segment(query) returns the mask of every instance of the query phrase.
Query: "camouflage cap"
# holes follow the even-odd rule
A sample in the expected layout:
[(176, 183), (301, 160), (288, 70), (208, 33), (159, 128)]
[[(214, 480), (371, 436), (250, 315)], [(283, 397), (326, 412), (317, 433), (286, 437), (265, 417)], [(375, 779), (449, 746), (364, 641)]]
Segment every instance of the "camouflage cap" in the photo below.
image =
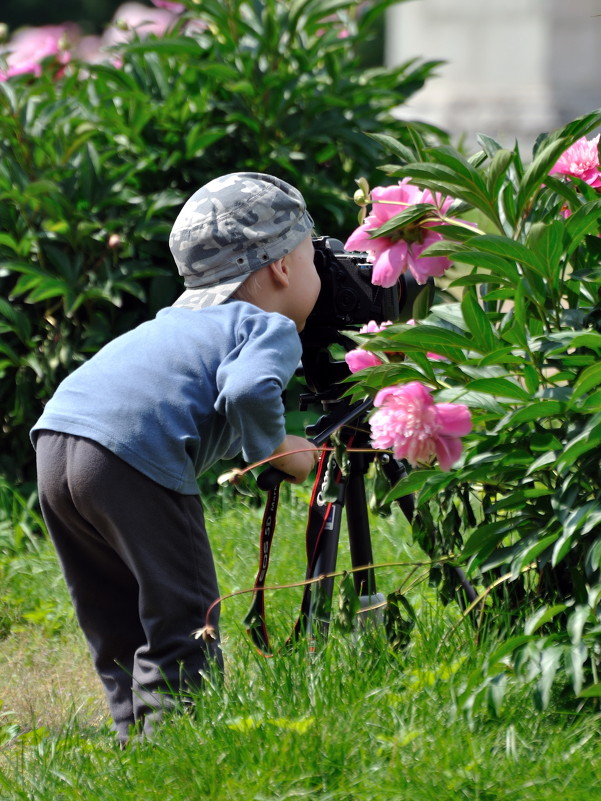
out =
[(187, 289), (175, 302), (173, 306), (199, 309), (221, 304), (230, 297), (252, 272), (283, 257), (299, 245), (313, 229), (313, 223), (300, 192), (284, 181), (269, 175), (258, 173), (232, 173), (211, 181), (194, 193), (182, 208), (172, 228), (169, 243), (173, 257)]

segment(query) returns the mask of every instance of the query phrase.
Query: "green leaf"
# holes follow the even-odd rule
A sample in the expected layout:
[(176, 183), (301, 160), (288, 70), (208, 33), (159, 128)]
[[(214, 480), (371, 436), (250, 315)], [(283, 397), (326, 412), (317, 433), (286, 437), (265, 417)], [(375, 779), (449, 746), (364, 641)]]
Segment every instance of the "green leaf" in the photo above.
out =
[(511, 413), (502, 424), (504, 426), (516, 426), (522, 423), (564, 414), (565, 404), (556, 400), (543, 400), (541, 401), (533, 401), (523, 408)]
[(467, 389), (474, 392), (490, 394), (498, 398), (506, 398), (526, 402), (530, 400), (530, 395), (521, 386), (511, 379), (505, 378), (484, 378), (473, 380), (467, 385)]
[(601, 563), (601, 537), (595, 540), (588, 551), (586, 556), (585, 567), (587, 574), (590, 575), (598, 570)]
[[(124, 46), (124, 50), (127, 54), (138, 53), (144, 53), (180, 56), (190, 56), (197, 58), (201, 55), (201, 51), (199, 43), (191, 37), (171, 38), (166, 37), (160, 38), (149, 37), (143, 40), (133, 41)], [(229, 68), (226, 74), (231, 75), (233, 69)]]
[(429, 477), (428, 481), (425, 483), (418, 495), (417, 506), (428, 503), (431, 499), (435, 497), (447, 486), (454, 481), (454, 476), (452, 472), (444, 472), (440, 470), (433, 476)]
[(590, 451), (598, 448), (601, 443), (601, 422), (596, 425), (589, 425), (579, 434), (569, 441), (560, 457), (558, 458), (556, 467), (559, 472), (562, 472), (573, 465), (581, 456)]
[(488, 366), (499, 365), (508, 369), (511, 365), (515, 365), (518, 370), (521, 366), (525, 370), (528, 365), (523, 365), (523, 360), (515, 354), (515, 349), (513, 345), (499, 348), (483, 357), (479, 362), (478, 366), (483, 368)]
[(502, 414), (506, 408), (498, 402), (494, 397), (488, 394), (472, 391), (462, 387), (452, 387), (435, 393), (437, 402), (457, 403), (461, 403), (475, 409), (483, 409), (496, 415)]
[(482, 558), (490, 553), (503, 539), (507, 535), (515, 530), (515, 525), (513, 521), (502, 519), (494, 522), (479, 526), (470, 536), (461, 551), (461, 555), (462, 559), (477, 554)]
[(596, 684), (590, 685), (581, 691), (578, 695), (579, 698), (601, 698), (601, 682)]
[(489, 158), (493, 159), (497, 152), (502, 149), (502, 145), (497, 141), (488, 135), (481, 133), (476, 133), (476, 140), (480, 145)]
[(400, 480), (387, 494), (383, 503), (390, 503), (390, 502), (414, 493), (420, 491), (429, 479), (434, 478), (440, 475), (440, 470), (419, 469), (411, 471), (408, 475)]
[(530, 564), (534, 561), (557, 540), (557, 534), (553, 533), (539, 539), (522, 550), (519, 550), (513, 559), (511, 565), (511, 571), (514, 577), (518, 577), (523, 567)]
[(579, 348), (589, 348), (601, 351), (601, 334), (594, 332), (585, 332), (587, 333), (576, 334), (572, 339), (568, 347)]
[(512, 636), (499, 645), (487, 658), (487, 663), (492, 666), (502, 661), (510, 654), (514, 652), (533, 639), (531, 635), (525, 634)]
[(573, 645), (577, 645), (581, 642), (584, 626), (591, 614), (590, 608), (584, 604), (578, 604), (570, 615), (567, 622), (567, 630)]
[(443, 164), (454, 172), (458, 181), (462, 181), (464, 185), (483, 197), (487, 199), (487, 188), (484, 180), (481, 174), (459, 152), (448, 146), (443, 146), (430, 149), (427, 154), (431, 156), (440, 164)]
[(597, 128), (601, 123), (601, 109), (597, 108), (586, 114), (580, 116), (566, 124), (564, 127), (550, 134), (549, 140), (556, 138), (567, 138), (573, 142)]
[(599, 219), (601, 216), (601, 200), (597, 200), (586, 203), (570, 216), (565, 223), (564, 230), (564, 246), (567, 258), (570, 258), (573, 253), (580, 244), (586, 235), (596, 233), (599, 227)]
[(434, 193), (442, 194), (443, 196), (461, 199), (486, 213), (490, 212), (490, 203), (485, 191), (475, 191), (471, 181), (467, 180), (453, 169), (442, 164), (425, 163), (412, 163), (398, 170), (399, 177), (409, 177), (419, 186), (430, 189)]
[(516, 198), (517, 216), (521, 217), (526, 214), (536, 194), (540, 189), (542, 184), (548, 175), (551, 169), (570, 144), (565, 138), (547, 143), (540, 148), (535, 158), (526, 170), (519, 186)]
[(388, 235), (407, 226), (423, 221), (427, 216), (437, 216), (438, 212), (436, 208), (430, 204), (420, 203), (408, 207), (392, 217), (384, 224), (370, 233), (371, 238), (375, 238)]
[(503, 182), (506, 178), (508, 168), (515, 156), (514, 152), (499, 147), (494, 154), (488, 172), (486, 181), (488, 194), (493, 198), (496, 198)]
[(525, 475), (529, 476), (536, 472), (536, 471), (549, 466), (555, 463), (557, 457), (557, 453), (553, 451), (548, 452), (543, 454), (531, 463), (526, 471)]
[(571, 674), (574, 693), (578, 696), (581, 691), (584, 680), (584, 672), (583, 668), (588, 656), (588, 650), (584, 643), (580, 642), (570, 647), (568, 654), (568, 661), (566, 665), (567, 672)]
[(543, 606), (528, 618), (524, 626), (524, 631), (526, 635), (534, 634), (537, 630), (563, 612), (568, 608), (566, 604), (556, 604), (549, 607), (547, 606)]
[(563, 245), (564, 223), (558, 219), (548, 224), (536, 223), (532, 225), (527, 238), (527, 246), (536, 254), (542, 265), (546, 266), (546, 277), (551, 287), (557, 287), (559, 280), (559, 268), (563, 254)]
[(393, 155), (395, 155), (402, 163), (413, 162), (415, 159), (415, 155), (412, 150), (396, 139), (388, 134), (372, 133), (367, 132), (367, 136), (368, 136), (379, 144)]
[(491, 234), (486, 234), (477, 238), (474, 243), (479, 250), (499, 256), (506, 259), (511, 259), (534, 271), (534, 272), (542, 277), (546, 277), (546, 266), (539, 258), (537, 254), (533, 253), (528, 247), (510, 238)]
[(478, 302), (475, 291), (468, 289), (464, 294), (461, 305), (463, 318), (471, 334), (483, 353), (488, 353), (497, 349), (499, 344), (491, 323), (490, 319)]
[(561, 562), (565, 556), (578, 541), (577, 535), (583, 536), (596, 526), (601, 522), (601, 506), (595, 501), (590, 501), (570, 511), (563, 521), (563, 531), (561, 536), (556, 543), (553, 551), (551, 563), (553, 567)]
[(583, 370), (574, 383), (571, 397), (567, 407), (570, 408), (577, 399), (601, 383), (601, 363), (594, 363)]
[(411, 312), (411, 319), (418, 321), (423, 320), (427, 315), (431, 307), (433, 299), (435, 295), (435, 286), (431, 283), (427, 283), (414, 299), (413, 306)]
[(562, 648), (558, 646), (547, 646), (543, 648), (540, 660), (540, 665), (541, 675), (534, 694), (534, 700), (537, 708), (543, 710), (548, 707), (552, 685), (560, 663), (563, 652)]
[(480, 350), (471, 339), (448, 329), (423, 323), (417, 326), (408, 326), (405, 331), (399, 331), (396, 327), (392, 327), (370, 339), (370, 350), (379, 350), (407, 352), (414, 350), (425, 352), (430, 351), (455, 361), (463, 360), (460, 348)]
[(8, 234), (4, 233), (0, 233), (0, 246), (8, 247), (10, 249), (16, 254), (19, 255), (19, 246), (17, 242), (13, 237)]

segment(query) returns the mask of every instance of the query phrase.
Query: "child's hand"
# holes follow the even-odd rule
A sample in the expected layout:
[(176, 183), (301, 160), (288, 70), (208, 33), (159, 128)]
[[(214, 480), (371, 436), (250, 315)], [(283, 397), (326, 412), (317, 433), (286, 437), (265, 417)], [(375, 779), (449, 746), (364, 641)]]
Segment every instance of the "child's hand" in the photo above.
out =
[[(269, 459), (270, 464), (290, 476), (291, 483), (303, 483), (319, 460), (320, 451), (309, 441), (301, 437), (293, 435), (287, 435), (281, 445), (277, 448)], [(299, 451), (294, 453), (287, 453), (290, 451)], [(280, 456), (277, 454), (286, 454)]]

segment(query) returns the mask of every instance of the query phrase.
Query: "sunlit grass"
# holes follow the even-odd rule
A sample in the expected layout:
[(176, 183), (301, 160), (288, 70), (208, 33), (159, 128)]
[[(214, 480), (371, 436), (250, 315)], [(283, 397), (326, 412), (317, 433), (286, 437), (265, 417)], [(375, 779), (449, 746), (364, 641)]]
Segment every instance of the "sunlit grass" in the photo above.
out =
[[(177, 716), (159, 730), (154, 738), (121, 752), (109, 731), (106, 709), (81, 636), (67, 612), (69, 602), (63, 589), (55, 591), (56, 613), (64, 616), (62, 629), (45, 629), (42, 621), (20, 624), (1, 644), (0, 729), (6, 736), (0, 755), (0, 798), (4, 801), (136, 800), (245, 799), (261, 801), (298, 798), (440, 801), (446, 799), (544, 801), (559, 796), (564, 801), (601, 798), (601, 770), (598, 765), (599, 716), (561, 711), (561, 700), (547, 713), (535, 713), (526, 691), (511, 691), (502, 718), (496, 720), (484, 709), (470, 721), (456, 713), (453, 698), (480, 657), (470, 626), (461, 624), (449, 635), (460, 614), (455, 607), (442, 608), (425, 581), (410, 592), (419, 619), (409, 648), (392, 652), (380, 630), (360, 635), (331, 634), (327, 647), (312, 657), (302, 641), (296, 649), (267, 659), (254, 652), (241, 625), (251, 597), (240, 594), (224, 601), (222, 615), (226, 672), (225, 682), (205, 687), (191, 714)], [(206, 510), (223, 595), (252, 586), (258, 562), (258, 537), (263, 509), (239, 500), (222, 504), (216, 499)], [(304, 529), (308, 499), (306, 487), (284, 491), (268, 582), (278, 585), (296, 581), (304, 575)], [(372, 519), (375, 562), (409, 562), (423, 558), (411, 541), (400, 513), (388, 519)], [(298, 612), (299, 588), (268, 592), (267, 615), (276, 645), (282, 644)], [(409, 565), (378, 569), (379, 589), (387, 593), (407, 582)], [(59, 575), (52, 549), (44, 545), (37, 553), (37, 566), (45, 562), (50, 583)], [(20, 577), (22, 592), (42, 586), (39, 573)], [(338, 568), (348, 567), (348, 547), (343, 536)]]

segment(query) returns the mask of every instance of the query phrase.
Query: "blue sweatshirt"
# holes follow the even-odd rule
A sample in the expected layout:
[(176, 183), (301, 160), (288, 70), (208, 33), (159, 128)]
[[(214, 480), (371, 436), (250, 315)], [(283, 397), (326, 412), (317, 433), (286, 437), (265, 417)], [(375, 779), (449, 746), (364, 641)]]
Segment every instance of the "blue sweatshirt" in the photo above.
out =
[(282, 392), (296, 370), (302, 349), (294, 322), (278, 313), (268, 313), (246, 302), (234, 301), (201, 310), (169, 307), (160, 311), (156, 318), (113, 340), (62, 382), (30, 433), (34, 447), (37, 431), (44, 429), (78, 435), (94, 440), (161, 485), (183, 494), (197, 494), (197, 476), (221, 458), (231, 458), (241, 452), (247, 463), (269, 457), (286, 436)]

